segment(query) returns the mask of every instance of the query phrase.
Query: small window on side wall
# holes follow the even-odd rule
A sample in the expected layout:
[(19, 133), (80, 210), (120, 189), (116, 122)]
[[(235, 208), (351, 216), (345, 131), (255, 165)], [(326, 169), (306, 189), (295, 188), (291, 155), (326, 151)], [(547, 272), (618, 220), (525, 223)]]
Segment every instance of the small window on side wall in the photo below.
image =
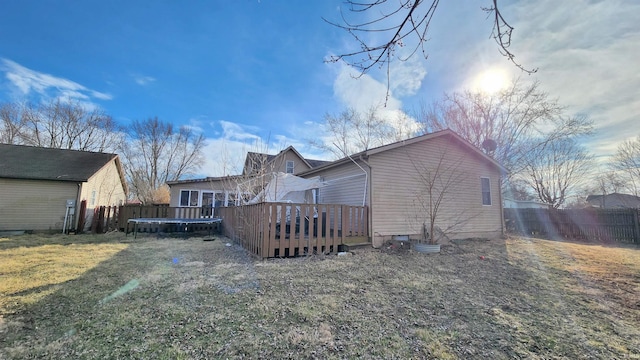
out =
[(286, 161), (286, 173), (294, 174), (294, 161), (292, 161), (288, 160), (290, 161)]
[(482, 200), (482, 205), (491, 205), (491, 196), (490, 179), (485, 177), (481, 177)]

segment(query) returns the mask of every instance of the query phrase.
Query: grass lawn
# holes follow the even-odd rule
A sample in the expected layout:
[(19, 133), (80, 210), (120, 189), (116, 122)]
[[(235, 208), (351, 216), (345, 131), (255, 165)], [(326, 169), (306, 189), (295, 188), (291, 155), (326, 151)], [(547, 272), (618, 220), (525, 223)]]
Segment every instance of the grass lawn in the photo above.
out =
[(437, 256), (390, 249), (358, 251), (353, 255), (255, 261), (236, 245), (227, 246), (224, 237), (211, 242), (196, 238), (125, 237), (121, 232), (104, 235), (25, 235), (0, 238), (0, 358), (163, 358), (167, 359), (260, 358), (398, 358), (480, 359), (533, 358), (609, 359), (640, 358), (640, 249), (636, 247), (608, 246), (518, 238), (456, 241)]

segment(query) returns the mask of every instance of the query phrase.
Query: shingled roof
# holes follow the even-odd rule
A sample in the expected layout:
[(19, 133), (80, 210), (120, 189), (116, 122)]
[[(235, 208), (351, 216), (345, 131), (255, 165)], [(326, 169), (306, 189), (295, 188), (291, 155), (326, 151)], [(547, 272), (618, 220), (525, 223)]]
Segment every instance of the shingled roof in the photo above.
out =
[(82, 182), (86, 181), (106, 164), (118, 155), (114, 154), (36, 147), (17, 145), (0, 144), (0, 178), (67, 181)]

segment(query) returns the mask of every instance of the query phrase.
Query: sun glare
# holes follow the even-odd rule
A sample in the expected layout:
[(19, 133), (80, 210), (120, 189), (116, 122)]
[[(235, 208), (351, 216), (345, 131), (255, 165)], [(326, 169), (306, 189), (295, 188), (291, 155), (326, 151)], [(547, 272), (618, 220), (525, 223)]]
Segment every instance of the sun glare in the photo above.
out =
[(507, 87), (509, 80), (506, 72), (500, 69), (493, 68), (484, 71), (476, 77), (474, 87), (478, 90), (488, 94), (492, 94), (502, 90)]

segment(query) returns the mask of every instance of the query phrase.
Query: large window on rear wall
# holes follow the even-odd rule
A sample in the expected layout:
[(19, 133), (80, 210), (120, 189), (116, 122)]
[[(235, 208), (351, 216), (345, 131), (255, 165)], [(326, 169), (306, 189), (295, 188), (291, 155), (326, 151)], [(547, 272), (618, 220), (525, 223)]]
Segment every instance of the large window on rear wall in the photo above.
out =
[(491, 205), (491, 196), (490, 179), (486, 177), (480, 177), (481, 181), (482, 199), (482, 204), (485, 205)]
[(180, 202), (179, 206), (182, 207), (198, 207), (199, 193), (197, 190), (181, 190), (180, 197)]

